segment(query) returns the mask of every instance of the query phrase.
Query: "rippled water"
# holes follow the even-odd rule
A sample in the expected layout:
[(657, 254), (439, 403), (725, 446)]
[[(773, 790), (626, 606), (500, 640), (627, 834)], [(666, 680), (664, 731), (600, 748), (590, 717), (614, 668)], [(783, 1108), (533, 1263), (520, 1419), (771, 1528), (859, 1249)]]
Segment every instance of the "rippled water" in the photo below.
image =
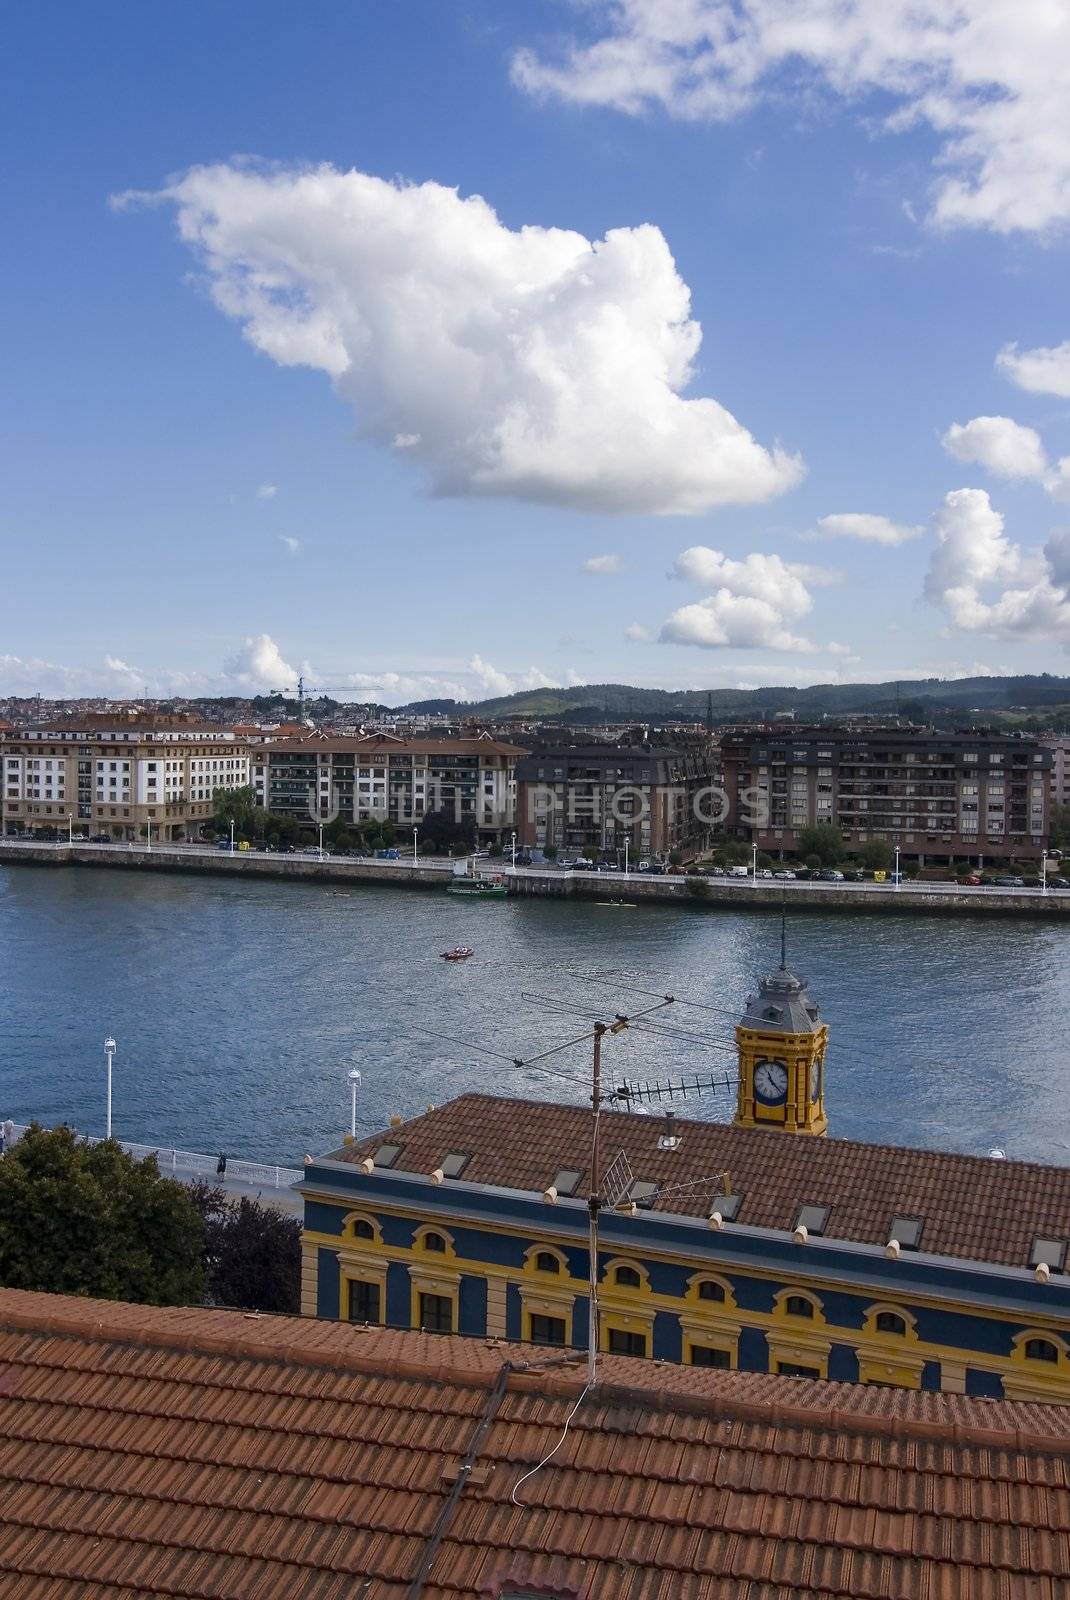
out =
[[(564, 998), (588, 1009), (639, 1009), (638, 983), (730, 1011), (675, 1010), (673, 1022), (723, 1043), (757, 975), (779, 960), (779, 919), (765, 914), (692, 907), (619, 909), (552, 900), (461, 905), (443, 893), (151, 876), (107, 870), (0, 868), (0, 1114), (102, 1131), (104, 1118), (103, 1038), (116, 1037), (114, 1130), (124, 1138), (289, 1161), (328, 1148), (348, 1125), (347, 1071), (355, 1064), (363, 1074), (359, 1120), (368, 1128), (470, 1088), (576, 1100), (585, 1098), (588, 1046), (554, 1058), (564, 1082), (415, 1030), (427, 1028), (521, 1058), (582, 1031), (584, 1022), (523, 994)], [(1070, 1149), (1069, 994), (1064, 929), (1029, 921), (799, 914), (789, 926), (789, 957), (807, 978), (831, 1028), (827, 1100), (833, 1135), (983, 1152), (997, 1143), (1014, 1156), (1066, 1163)], [(732, 1069), (731, 1052), (629, 1033), (605, 1045), (609, 1078)], [(731, 1114), (730, 1093), (687, 1102), (688, 1115), (721, 1118)], [(437, 953), (456, 943), (471, 943), (478, 953), (469, 963), (445, 963)], [(601, 990), (579, 980), (579, 975), (628, 973)]]

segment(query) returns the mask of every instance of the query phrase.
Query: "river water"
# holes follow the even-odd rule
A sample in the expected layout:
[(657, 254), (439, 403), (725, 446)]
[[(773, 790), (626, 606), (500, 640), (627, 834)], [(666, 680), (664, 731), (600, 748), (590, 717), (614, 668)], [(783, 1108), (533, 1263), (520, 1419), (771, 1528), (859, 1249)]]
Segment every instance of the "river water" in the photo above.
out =
[[(362, 1071), (358, 1120), (365, 1131), (469, 1089), (580, 1101), (589, 1094), (589, 1045), (575, 1046), (547, 1062), (558, 1076), (510, 1064), (584, 1031), (587, 1018), (655, 1003), (638, 990), (663, 990), (714, 1009), (672, 1007), (671, 1025), (703, 1036), (704, 1044), (633, 1031), (606, 1042), (609, 1080), (732, 1073), (731, 1026), (759, 974), (779, 962), (779, 917), (703, 907), (628, 909), (546, 899), (465, 905), (446, 895), (372, 887), (347, 888), (27, 866), (0, 868), (0, 1115), (104, 1131), (104, 1037), (115, 1036), (114, 1129), (124, 1139), (291, 1163), (334, 1146), (349, 1123), (349, 1068)], [(797, 913), (788, 925), (789, 963), (806, 977), (831, 1031), (826, 1094), (831, 1135), (983, 1153), (997, 1145), (1019, 1159), (1070, 1161), (1070, 999), (1066, 930), (1038, 920)], [(733, 1092), (722, 1089), (679, 1105), (682, 1114), (717, 1119), (731, 1116)], [(478, 953), (467, 963), (446, 963), (439, 952), (466, 943)]]

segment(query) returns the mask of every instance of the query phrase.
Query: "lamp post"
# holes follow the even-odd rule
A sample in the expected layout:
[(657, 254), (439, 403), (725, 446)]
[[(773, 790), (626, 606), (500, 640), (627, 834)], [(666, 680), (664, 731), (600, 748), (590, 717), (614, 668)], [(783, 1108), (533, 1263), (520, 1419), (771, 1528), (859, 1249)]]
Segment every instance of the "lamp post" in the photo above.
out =
[(322, 863), (323, 855), (323, 823), (321, 820), (318, 825), (318, 851), (319, 859)]
[(624, 843), (624, 852), (625, 860), (624, 871), (626, 877), (629, 871), (629, 837), (626, 832)]
[(230, 821), (230, 851), (232, 854), (235, 850), (235, 823), (233, 817)]
[(757, 879), (757, 843), (752, 843), (752, 884), (756, 887)]
[(1047, 890), (1047, 857), (1046, 850), (1042, 850), (1041, 863), (1041, 892), (1046, 894)]
[(895, 880), (895, 886), (897, 890), (901, 887), (901, 879), (899, 863), (900, 861), (900, 848), (897, 843), (894, 849), (895, 861), (895, 870), (894, 874)]
[(106, 1106), (106, 1138), (110, 1139), (112, 1134), (112, 1079), (113, 1059), (116, 1049), (116, 1041), (109, 1035), (104, 1042), (104, 1047), (106, 1058), (107, 1091)]
[(353, 1067), (348, 1074), (348, 1080), (351, 1092), (351, 1114), (350, 1135), (355, 1141), (356, 1135), (356, 1114), (357, 1092), (362, 1080), (360, 1071)]
[(516, 865), (516, 844), (517, 836), (515, 830), (511, 834), (511, 847), (512, 865), (514, 872)]
[(413, 862), (415, 868), (418, 863), (418, 826), (414, 825), (412, 830), (413, 836)]
[(73, 845), (73, 814), (67, 814), (68, 826), (68, 841), (69, 845)]
[(146, 845), (147, 851), (151, 851), (151, 820), (147, 818), (146, 823)]

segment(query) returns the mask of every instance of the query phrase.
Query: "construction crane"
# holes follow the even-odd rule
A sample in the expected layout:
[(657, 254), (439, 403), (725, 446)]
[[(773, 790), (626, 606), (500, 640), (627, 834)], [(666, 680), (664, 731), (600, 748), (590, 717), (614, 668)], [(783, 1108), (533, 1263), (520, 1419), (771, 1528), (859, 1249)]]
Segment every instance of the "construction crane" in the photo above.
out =
[[(306, 684), (302, 674), (298, 679), (296, 688), (282, 688), (271, 691), (272, 694), (283, 695), (290, 697), (296, 695), (298, 702), (298, 713), (300, 722), (305, 720), (305, 702), (307, 696), (314, 695), (354, 691), (354, 685), (338, 686), (310, 686)], [(382, 686), (365, 684), (364, 689), (379, 690)]]

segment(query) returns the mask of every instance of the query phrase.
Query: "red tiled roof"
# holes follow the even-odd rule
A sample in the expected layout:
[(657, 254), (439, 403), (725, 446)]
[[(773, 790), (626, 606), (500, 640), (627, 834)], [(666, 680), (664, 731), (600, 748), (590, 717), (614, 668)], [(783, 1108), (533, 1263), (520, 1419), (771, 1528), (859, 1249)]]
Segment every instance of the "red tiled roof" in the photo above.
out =
[(0, 1588), (5, 1600), (131, 1600), (148, 1595), (206, 1600), (488, 1600), (504, 1590), (602, 1600), (1061, 1600), (1070, 1566), (1070, 1410), (1058, 1407), (886, 1390), (603, 1358), (600, 1387), (584, 1398), (556, 1458), (530, 1480), (518, 1482), (557, 1442), (583, 1387), (582, 1369), (532, 1347), (220, 1311), (163, 1309), (0, 1290)]
[[(606, 1162), (623, 1150), (636, 1179), (672, 1186), (696, 1183), (698, 1187), (665, 1195), (655, 1209), (693, 1215), (706, 1215), (717, 1182), (703, 1186), (700, 1180), (728, 1171), (733, 1192), (744, 1196), (736, 1222), (790, 1231), (800, 1206), (807, 1202), (831, 1207), (825, 1235), (883, 1246), (894, 1214), (923, 1218), (922, 1251), (1026, 1267), (1034, 1236), (1070, 1238), (1070, 1168), (799, 1135), (677, 1119), (678, 1148), (670, 1153), (657, 1148), (663, 1119), (609, 1111), (602, 1116), (601, 1146)], [(386, 1141), (402, 1146), (392, 1171), (433, 1172), (449, 1151), (472, 1153), (462, 1181), (542, 1192), (561, 1168), (588, 1168), (591, 1111), (579, 1106), (469, 1094), (338, 1152), (341, 1160), (360, 1160)]]
[(466, 756), (481, 754), (519, 757), (528, 753), (520, 747), (492, 738), (468, 738), (398, 737), (339, 735), (307, 731), (301, 738), (276, 738), (265, 748), (270, 753), (302, 752), (310, 749), (324, 753), (457, 755)]

